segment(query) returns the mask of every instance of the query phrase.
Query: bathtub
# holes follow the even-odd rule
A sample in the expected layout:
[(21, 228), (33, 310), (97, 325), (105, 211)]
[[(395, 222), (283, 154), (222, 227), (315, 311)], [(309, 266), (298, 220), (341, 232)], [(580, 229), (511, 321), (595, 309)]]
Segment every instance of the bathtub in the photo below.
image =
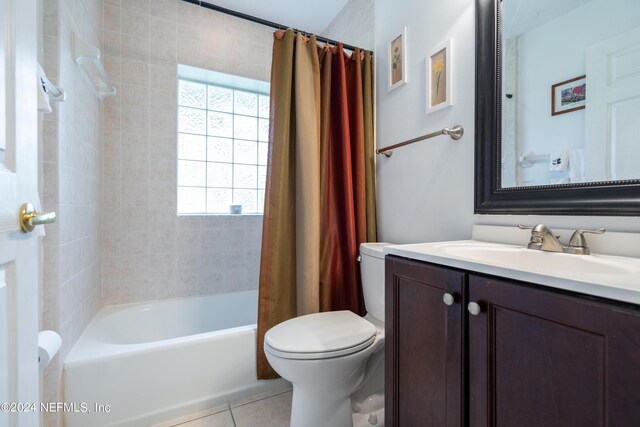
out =
[(285, 380), (257, 381), (256, 376), (256, 342), (257, 290), (225, 294), (105, 307), (93, 319), (68, 355), (64, 363), (64, 401), (74, 405), (64, 409), (65, 424), (69, 427), (130, 426), (145, 426), (287, 385)]

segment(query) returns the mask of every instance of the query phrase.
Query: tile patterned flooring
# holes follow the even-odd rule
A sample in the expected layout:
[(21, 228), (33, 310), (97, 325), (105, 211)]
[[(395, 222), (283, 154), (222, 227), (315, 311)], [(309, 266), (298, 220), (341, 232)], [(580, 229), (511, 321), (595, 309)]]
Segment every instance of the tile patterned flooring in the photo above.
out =
[(289, 427), (292, 392), (291, 386), (260, 394), (242, 400), (222, 405), (206, 410), (157, 424), (152, 427)]

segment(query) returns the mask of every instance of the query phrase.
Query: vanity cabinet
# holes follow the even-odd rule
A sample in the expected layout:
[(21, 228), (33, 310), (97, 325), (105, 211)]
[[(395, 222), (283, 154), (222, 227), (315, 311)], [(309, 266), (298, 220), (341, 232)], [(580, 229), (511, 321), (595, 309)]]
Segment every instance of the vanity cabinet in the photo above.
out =
[[(386, 425), (403, 427), (420, 426), (524, 427), (607, 426), (640, 426), (640, 314), (636, 307), (539, 287), (531, 284), (388, 256), (386, 264), (386, 376)], [(442, 298), (445, 293), (454, 293), (453, 305), (446, 305)], [(470, 313), (468, 307), (469, 302), (478, 304), (477, 309)]]
[[(403, 426), (438, 427), (463, 425), (465, 417), (463, 409), (466, 377), (465, 358), (465, 328), (467, 312), (462, 309), (462, 301), (466, 300), (466, 273), (433, 265), (387, 257), (386, 265), (385, 314), (385, 398), (386, 426)], [(451, 296), (451, 306), (444, 303), (443, 298), (446, 293)]]

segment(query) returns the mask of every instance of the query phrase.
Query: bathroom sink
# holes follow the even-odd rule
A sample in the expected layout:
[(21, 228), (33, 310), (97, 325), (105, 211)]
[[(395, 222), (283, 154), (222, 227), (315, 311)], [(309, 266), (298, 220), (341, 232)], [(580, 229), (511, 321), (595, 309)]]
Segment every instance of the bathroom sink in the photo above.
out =
[(439, 264), (475, 272), (510, 278), (602, 297), (640, 304), (640, 258), (596, 254), (588, 255), (580, 255), (539, 251), (516, 245), (486, 242), (473, 240), (387, 246), (384, 254), (393, 255)]
[(442, 250), (443, 254), (486, 263), (493, 263), (510, 267), (545, 272), (551, 270), (557, 273), (563, 272), (569, 274), (595, 274), (614, 275), (635, 273), (640, 275), (640, 270), (634, 270), (632, 267), (610, 257), (605, 257), (594, 255), (586, 256), (569, 254), (546, 252), (504, 245), (503, 248), (477, 241), (477, 244), (463, 245), (443, 245)]

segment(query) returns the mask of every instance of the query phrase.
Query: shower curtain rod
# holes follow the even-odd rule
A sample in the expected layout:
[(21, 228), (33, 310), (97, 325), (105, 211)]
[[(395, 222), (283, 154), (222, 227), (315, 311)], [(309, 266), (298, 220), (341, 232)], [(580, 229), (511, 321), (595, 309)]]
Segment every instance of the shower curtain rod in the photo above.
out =
[[(239, 18), (281, 30), (286, 30), (292, 27), (290, 27), (260, 18), (208, 3), (204, 1), (196, 0), (182, 0), (182, 1), (202, 7), (207, 9), (212, 10), (233, 16)], [(317, 40), (332, 45), (343, 44), (343, 48), (348, 50), (355, 51), (356, 47), (321, 36), (315, 35)], [(314, 34), (311, 33), (293, 28), (294, 31), (309, 37)], [(361, 52), (366, 52), (368, 50), (360, 48)]]

